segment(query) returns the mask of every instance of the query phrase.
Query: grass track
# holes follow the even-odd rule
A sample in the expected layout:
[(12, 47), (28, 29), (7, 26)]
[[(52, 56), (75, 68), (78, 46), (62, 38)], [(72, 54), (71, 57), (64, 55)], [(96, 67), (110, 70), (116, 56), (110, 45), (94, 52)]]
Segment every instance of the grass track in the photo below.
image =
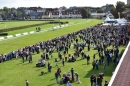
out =
[[(72, 26), (65, 27), (61, 29), (53, 31), (49, 31), (44, 33), (35, 34), (21, 37), (17, 39), (14, 39), (3, 41), (0, 42), (0, 53), (6, 53), (11, 51), (16, 50), (20, 48), (34, 44), (35, 44), (41, 41), (45, 41), (59, 36), (64, 35), (68, 33), (74, 32), (82, 29), (88, 27), (95, 25), (102, 22), (102, 20), (91, 20), (91, 21), (84, 23)], [(84, 21), (83, 19), (82, 21)], [(81, 20), (80, 21), (81, 23)]]
[(12, 21), (10, 22), (0, 22), (0, 29), (4, 29), (6, 25), (6, 28), (10, 28), (15, 27), (29, 25), (42, 23), (47, 21)]

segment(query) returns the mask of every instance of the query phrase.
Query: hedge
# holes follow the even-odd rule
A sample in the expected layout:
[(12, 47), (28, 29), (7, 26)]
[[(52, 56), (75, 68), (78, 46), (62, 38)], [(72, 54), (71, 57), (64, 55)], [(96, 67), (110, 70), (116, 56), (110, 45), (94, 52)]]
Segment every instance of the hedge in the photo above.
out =
[(7, 36), (9, 34), (7, 33), (0, 33), (0, 36)]

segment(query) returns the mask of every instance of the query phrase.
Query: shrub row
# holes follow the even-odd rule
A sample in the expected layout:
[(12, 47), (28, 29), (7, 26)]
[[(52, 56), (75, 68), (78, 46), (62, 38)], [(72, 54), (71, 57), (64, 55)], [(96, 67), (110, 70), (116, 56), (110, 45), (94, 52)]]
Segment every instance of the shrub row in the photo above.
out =
[(2, 29), (1, 28), (0, 32), (6, 32), (16, 30), (28, 28), (32, 27), (37, 26), (48, 24), (57, 23), (65, 24), (69, 22), (63, 22), (53, 21), (49, 21), (51, 22), (46, 22), (38, 24), (29, 25), (17, 27), (10, 28)]
[(7, 33), (0, 33), (0, 36), (7, 36), (9, 34)]
[(51, 24), (54, 23), (66, 24), (70, 23), (68, 21), (64, 22), (54, 21), (55, 22), (50, 22)]
[(19, 21), (17, 22), (22, 21), (56, 21), (58, 20), (46, 19), (28, 19), (24, 20), (4, 20), (0, 22), (14, 22), (17, 21), (15, 22)]

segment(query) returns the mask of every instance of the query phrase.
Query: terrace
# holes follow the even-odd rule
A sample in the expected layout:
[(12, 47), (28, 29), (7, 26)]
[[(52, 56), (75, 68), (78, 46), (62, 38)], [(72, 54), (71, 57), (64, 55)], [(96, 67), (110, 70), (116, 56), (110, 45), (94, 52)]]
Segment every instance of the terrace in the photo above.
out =
[(125, 50), (124, 54), (123, 54), (121, 59), (116, 69), (115, 70), (114, 74), (113, 75), (109, 84), (109, 86), (129, 86), (130, 84), (130, 80), (129, 82), (130, 78), (130, 64), (129, 60), (130, 62), (129, 56), (130, 58), (130, 52), (129, 54), (130, 50), (130, 41), (129, 44), (128, 44), (126, 49)]

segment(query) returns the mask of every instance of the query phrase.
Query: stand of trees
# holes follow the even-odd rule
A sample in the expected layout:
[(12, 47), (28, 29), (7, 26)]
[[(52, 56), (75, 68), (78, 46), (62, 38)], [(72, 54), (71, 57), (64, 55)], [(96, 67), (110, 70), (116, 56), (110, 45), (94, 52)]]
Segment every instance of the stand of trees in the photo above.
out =
[(120, 1), (118, 1), (115, 6), (114, 5), (111, 9), (111, 12), (115, 18), (119, 18), (118, 12), (119, 14), (120, 12), (120, 18), (126, 17), (125, 16), (122, 12), (126, 10), (125, 5), (125, 3)]
[(105, 12), (101, 9), (99, 9), (98, 8), (97, 13), (103, 13)]
[(81, 8), (81, 12), (82, 18), (91, 18), (91, 14), (90, 9)]

